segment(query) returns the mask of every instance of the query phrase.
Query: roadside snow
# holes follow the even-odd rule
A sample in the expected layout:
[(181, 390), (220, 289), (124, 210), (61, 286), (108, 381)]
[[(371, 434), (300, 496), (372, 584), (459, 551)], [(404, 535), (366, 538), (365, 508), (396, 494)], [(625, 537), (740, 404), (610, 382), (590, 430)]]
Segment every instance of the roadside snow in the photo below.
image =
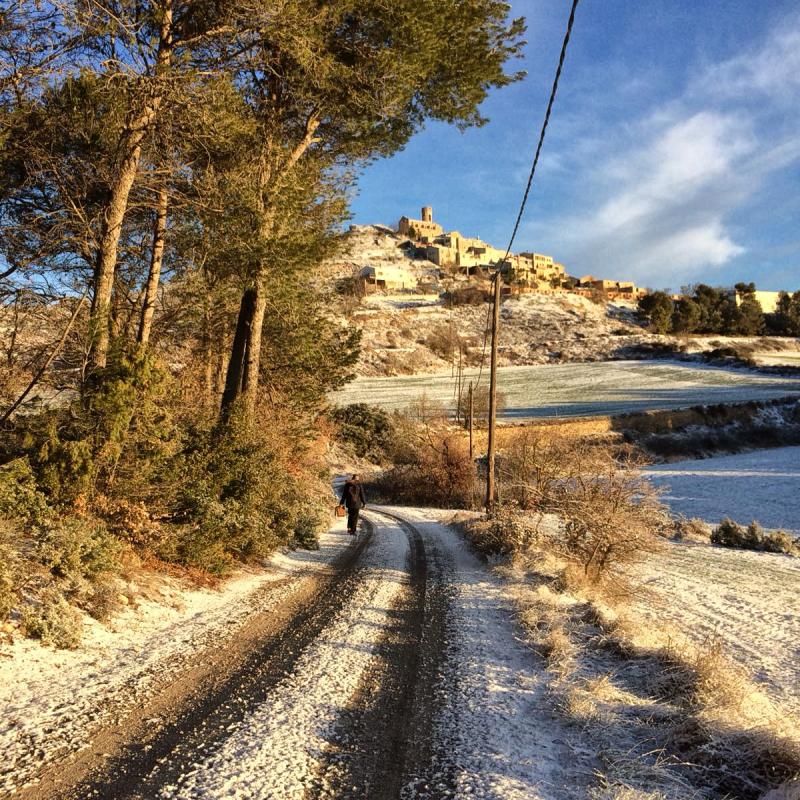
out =
[[(447, 761), (436, 766), (456, 779), (456, 797), (471, 797), (492, 800), (559, 800), (585, 798), (592, 765), (589, 753), (582, 752), (572, 731), (546, 709), (544, 676), (515, 619), (515, 610), (507, 587), (470, 553), (465, 543), (450, 529), (435, 520), (442, 514), (419, 509), (385, 508), (413, 523), (424, 537), (429, 565), (436, 564), (451, 592), (448, 655), (438, 691), (446, 694), (445, 708), (436, 726), (440, 756)], [(418, 787), (403, 797), (441, 798), (435, 785), (428, 790)]]
[(800, 447), (785, 447), (653, 466), (645, 470), (645, 474), (656, 486), (664, 489), (663, 499), (673, 511), (689, 517), (698, 517), (715, 524), (727, 516), (744, 525), (755, 519), (768, 528), (779, 528), (800, 534)]
[(90, 733), (105, 722), (123, 715), (159, 686), (167, 684), (190, 664), (194, 656), (212, 644), (223, 647), (251, 615), (277, 605), (294, 587), (275, 583), (286, 577), (300, 578), (323, 568), (338, 556), (349, 542), (341, 520), (332, 532), (322, 537), (319, 551), (298, 551), (275, 554), (268, 568), (229, 579), (219, 590), (188, 590), (173, 580), (163, 579), (159, 592), (161, 602), (143, 601), (123, 611), (107, 626), (87, 617), (84, 640), (76, 651), (52, 650), (30, 640), (16, 640), (12, 645), (0, 645), (0, 748), (0, 792), (9, 792), (24, 785), (35, 771), (54, 758), (86, 747)]
[(720, 640), (725, 654), (740, 664), (772, 700), (790, 716), (800, 719), (800, 600), (800, 559), (782, 555), (729, 549), (689, 543), (669, 543), (665, 552), (641, 567), (645, 585), (651, 591), (636, 603), (636, 609), (658, 626), (670, 622), (685, 635), (700, 644)]

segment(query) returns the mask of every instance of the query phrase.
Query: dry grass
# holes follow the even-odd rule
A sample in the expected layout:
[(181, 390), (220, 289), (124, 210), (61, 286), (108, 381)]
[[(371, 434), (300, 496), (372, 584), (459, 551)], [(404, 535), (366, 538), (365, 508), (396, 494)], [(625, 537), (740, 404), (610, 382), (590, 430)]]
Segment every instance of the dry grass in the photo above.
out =
[(689, 798), (757, 798), (800, 772), (800, 727), (774, 707), (741, 670), (728, 661), (719, 642), (711, 641), (699, 648), (672, 629), (656, 629), (625, 612), (625, 602), (605, 592), (605, 586), (579, 579), (569, 563), (550, 553), (539, 553), (504, 571), (512, 581), (520, 615), (534, 648), (546, 662), (550, 697), (554, 710), (577, 725), (602, 762), (592, 800), (685, 800)]

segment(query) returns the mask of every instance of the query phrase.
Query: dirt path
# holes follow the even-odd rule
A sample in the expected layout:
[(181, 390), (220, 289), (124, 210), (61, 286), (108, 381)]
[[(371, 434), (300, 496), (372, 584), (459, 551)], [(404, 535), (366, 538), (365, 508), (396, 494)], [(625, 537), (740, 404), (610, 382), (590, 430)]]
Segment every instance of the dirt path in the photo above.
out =
[(255, 616), (224, 649), (208, 648), (189, 670), (122, 719), (95, 732), (85, 749), (40, 773), (38, 784), (12, 796), (28, 798), (143, 798), (353, 798), (388, 799), (460, 797), (558, 800), (585, 797), (590, 765), (581, 763), (570, 743), (571, 732), (545, 710), (544, 685), (531, 652), (523, 642), (502, 586), (451, 531), (421, 509), (370, 508), (358, 540), (342, 557), (267, 613)]

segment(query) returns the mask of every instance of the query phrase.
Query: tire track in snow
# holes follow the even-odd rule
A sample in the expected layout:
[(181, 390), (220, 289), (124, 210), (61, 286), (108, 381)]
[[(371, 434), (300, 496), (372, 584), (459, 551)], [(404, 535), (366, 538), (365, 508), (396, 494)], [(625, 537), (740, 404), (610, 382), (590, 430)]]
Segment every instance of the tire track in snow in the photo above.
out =
[(550, 708), (544, 671), (525, 642), (508, 589), (473, 554), (452, 529), (435, 521), (424, 508), (389, 508), (420, 533), (447, 603), (445, 649), (432, 683), (433, 725), (425, 756), (408, 763), (414, 770), (400, 792), (400, 800), (439, 800), (446, 798), (480, 798), (484, 800), (586, 800), (593, 779), (594, 753), (587, 751), (571, 728)]
[[(292, 666), (277, 677), (269, 696), (248, 708), (236, 724), (225, 726), (213, 748), (189, 752), (169, 775), (157, 768), (142, 793), (131, 796), (147, 798), (239, 798), (243, 800), (286, 800), (305, 797), (319, 775), (321, 764), (341, 715), (357, 689), (362, 675), (372, 662), (396, 601), (405, 586), (408, 545), (405, 535), (395, 527), (374, 536), (353, 578), (353, 588), (337, 603), (334, 612)], [(235, 694), (229, 702), (237, 703)]]
[(377, 516), (390, 519), (391, 525), (404, 530), (409, 542), (409, 583), (398, 599), (376, 652), (376, 657), (364, 674), (352, 701), (343, 712), (324, 757), (325, 765), (307, 795), (308, 800), (321, 798), (395, 800), (421, 771), (429, 772), (434, 742), (433, 725), (439, 706), (435, 690), (445, 654), (445, 642), (449, 604), (445, 595), (439, 552), (425, 545), (421, 532), (401, 517), (381, 511)]

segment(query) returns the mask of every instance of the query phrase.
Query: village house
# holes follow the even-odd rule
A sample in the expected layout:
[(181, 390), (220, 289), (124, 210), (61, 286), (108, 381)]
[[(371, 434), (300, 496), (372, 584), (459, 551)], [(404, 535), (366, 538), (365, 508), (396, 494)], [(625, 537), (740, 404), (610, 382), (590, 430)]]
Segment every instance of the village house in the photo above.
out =
[(487, 268), (495, 264), (503, 258), (505, 251), (500, 250), (477, 238), (464, 237), (457, 230), (435, 238), (433, 243), (426, 246), (425, 250), (426, 258), (438, 266), (459, 268), (469, 272), (479, 268)]
[(510, 256), (505, 269), (511, 269), (515, 282), (542, 292), (551, 292), (559, 289), (566, 276), (564, 265), (554, 261), (553, 256), (530, 252)]
[(390, 291), (413, 290), (417, 288), (418, 278), (414, 273), (404, 267), (396, 266), (367, 266), (362, 268), (359, 274), (367, 291)]
[(598, 279), (591, 275), (586, 275), (579, 278), (577, 286), (577, 293), (584, 294), (590, 294), (596, 292), (601, 292), (606, 295), (609, 299), (623, 299), (638, 300), (648, 292), (638, 287), (633, 282), (627, 281), (616, 281), (604, 279)]
[[(778, 304), (781, 292), (775, 291), (762, 291), (758, 290), (753, 293), (756, 300), (760, 305), (764, 314), (773, 314), (777, 312), (778, 308)], [(741, 305), (744, 295), (739, 292), (735, 292), (735, 298), (737, 306)]]

